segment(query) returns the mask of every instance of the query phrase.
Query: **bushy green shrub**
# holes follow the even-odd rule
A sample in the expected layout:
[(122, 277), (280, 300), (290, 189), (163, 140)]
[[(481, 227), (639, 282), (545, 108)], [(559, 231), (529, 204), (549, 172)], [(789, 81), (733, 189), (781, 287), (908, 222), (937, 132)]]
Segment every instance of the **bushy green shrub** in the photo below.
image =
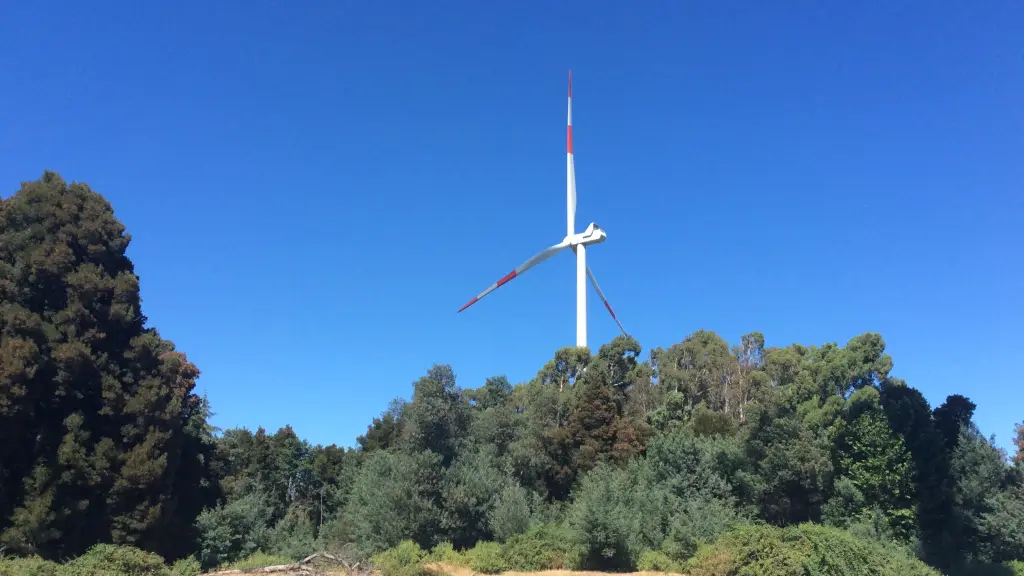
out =
[(423, 572), (422, 563), (426, 559), (426, 554), (419, 545), (411, 540), (404, 540), (397, 545), (373, 556), (370, 562), (385, 576), (414, 576)]
[(986, 498), (984, 506), (989, 510), (980, 515), (978, 523), (981, 535), (985, 542), (984, 548), (987, 556), (994, 561), (1013, 562), (1024, 558), (1024, 487), (1017, 487), (1012, 489), (998, 492)]
[(529, 495), (531, 515), (531, 525), (559, 525), (565, 522), (570, 503), (561, 501), (548, 501), (541, 495), (536, 492), (529, 491)]
[(185, 558), (168, 567), (160, 556), (130, 546), (101, 544), (93, 547), (81, 556), (63, 564), (44, 560), (38, 557), (6, 558), (0, 557), (0, 576), (192, 576), (198, 576), (200, 572), (200, 564), (193, 558)]
[(462, 554), (455, 550), (453, 546), (450, 542), (441, 542), (434, 547), (426, 557), (424, 563), (436, 563), (452, 565), (463, 565), (466, 561)]
[(340, 513), (324, 523), (318, 530), (316, 545), (318, 551), (322, 550), (332, 553), (342, 553), (347, 557), (359, 561), (366, 561), (370, 557), (358, 547), (351, 536), (347, 520), (343, 514)]
[(584, 552), (584, 548), (578, 543), (578, 537), (568, 528), (550, 525), (539, 525), (522, 534), (511, 537), (502, 547), (502, 556), (507, 570), (526, 571), (536, 571), (565, 569), (569, 570), (581, 568)]
[(272, 509), (266, 496), (257, 490), (236, 500), (212, 509), (204, 510), (197, 519), (197, 525), (200, 535), (200, 559), (203, 566), (210, 568), (230, 563), (253, 554), (259, 550), (268, 550), (270, 543), (270, 532), (268, 528), (271, 522)]
[(677, 562), (684, 562), (693, 556), (701, 544), (712, 543), (722, 534), (744, 522), (744, 520), (732, 505), (727, 502), (713, 498), (706, 499), (693, 499), (680, 503), (678, 514), (674, 517), (672, 526), (661, 547), (661, 551)]
[(568, 516), (568, 525), (574, 530), (585, 549), (584, 567), (589, 569), (618, 571), (633, 569), (643, 550), (657, 548), (663, 541), (670, 525), (673, 496), (662, 487), (651, 482), (651, 471), (647, 464), (634, 461), (627, 467), (599, 466), (584, 476), (579, 483)]
[(486, 574), (497, 574), (507, 569), (503, 558), (501, 545), (493, 542), (480, 542), (472, 549), (467, 551), (466, 555), (469, 562), (469, 566), (472, 570)]
[(429, 451), (412, 454), (403, 452), (375, 451), (367, 457), (354, 481), (344, 513), (347, 524), (346, 528), (350, 541), (357, 544), (360, 553), (369, 556), (398, 545), (403, 539), (411, 539), (423, 546), (434, 545), (433, 537), (440, 532), (441, 513), (433, 499), (440, 484), (441, 465), (440, 456)]
[(268, 548), (274, 555), (290, 558), (293, 563), (317, 551), (317, 546), (314, 527), (306, 510), (301, 507), (294, 507), (289, 509), (284, 518), (280, 521), (269, 531), (268, 536), (269, 543)]
[(781, 529), (765, 525), (739, 527), (725, 534), (712, 545), (703, 545), (694, 558), (683, 566), (685, 572), (691, 576), (716, 576), (724, 574), (748, 574), (754, 576), (786, 576), (797, 574), (812, 576), (837, 575), (916, 576), (938, 576), (937, 572), (900, 549), (875, 542), (859, 540), (844, 530), (812, 524), (802, 524)]
[(665, 553), (661, 551), (647, 550), (642, 553), (637, 564), (638, 570), (643, 571), (666, 572), (678, 573), (682, 572), (682, 564), (672, 559)]
[(198, 576), (201, 572), (201, 566), (198, 560), (192, 557), (188, 557), (180, 559), (173, 564), (170, 570), (170, 576)]
[(62, 567), (56, 563), (44, 560), (38, 557), (27, 557), (25, 558), (0, 558), (0, 576), (61, 576), (60, 571)]
[(101, 574), (107, 576), (166, 576), (168, 568), (160, 556), (129, 546), (119, 546), (107, 544), (98, 544), (89, 549), (86, 553), (61, 567), (60, 576), (93, 576)]
[(531, 512), (529, 504), (529, 493), (519, 485), (511, 485), (505, 487), (497, 496), (493, 506), (488, 513), (488, 523), (491, 533), (498, 542), (504, 542), (513, 536), (524, 532), (530, 527), (531, 519)]

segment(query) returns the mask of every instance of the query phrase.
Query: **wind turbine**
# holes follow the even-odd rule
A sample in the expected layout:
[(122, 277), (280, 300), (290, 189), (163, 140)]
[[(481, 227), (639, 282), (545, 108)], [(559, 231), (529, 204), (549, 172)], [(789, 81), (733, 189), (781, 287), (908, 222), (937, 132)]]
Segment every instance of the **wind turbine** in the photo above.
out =
[(575, 229), (576, 194), (572, 130), (572, 78), (570, 70), (568, 88), (567, 143), (567, 234), (560, 242), (545, 249), (511, 271), (460, 308), (461, 312), (501, 286), (543, 261), (568, 248), (574, 252), (576, 257), (576, 347), (587, 347), (586, 284), (588, 278), (610, 314), (622, 332), (626, 333), (600, 288), (593, 273), (586, 264), (586, 252), (587, 246), (598, 244), (606, 240), (606, 233), (594, 223), (589, 224), (583, 232), (576, 234)]

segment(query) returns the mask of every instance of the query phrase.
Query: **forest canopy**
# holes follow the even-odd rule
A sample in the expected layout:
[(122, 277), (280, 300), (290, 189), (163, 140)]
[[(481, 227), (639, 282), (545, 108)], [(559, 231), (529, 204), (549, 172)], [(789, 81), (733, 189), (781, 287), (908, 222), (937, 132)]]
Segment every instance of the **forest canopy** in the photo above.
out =
[(531, 380), (514, 384), (500, 374), (477, 383), (459, 383), (451, 365), (427, 366), (407, 397), (393, 400), (351, 447), (311, 445), (287, 426), (276, 431), (213, 428), (209, 402), (194, 391), (200, 370), (146, 322), (139, 295), (139, 279), (126, 252), (131, 239), (106, 200), (84, 183), (68, 183), (49, 170), (0, 204), (0, 544), (10, 554), (58, 559), (80, 556), (98, 544), (128, 544), (171, 560), (194, 556), (205, 567), (222, 566), (260, 551), (294, 559), (320, 549), (340, 550), (363, 559), (401, 546), (473, 552), (507, 568), (582, 567), (611, 570), (680, 565), (707, 557), (707, 546), (720, 540), (740, 550), (758, 546), (768, 530), (812, 547), (831, 533), (920, 559), (941, 570), (1024, 560), (1024, 428), (1017, 426), (1014, 454), (1002, 452), (973, 422), (974, 402), (957, 394), (932, 407), (918, 389), (891, 375), (893, 364), (881, 335), (868, 331), (843, 344), (769, 346), (758, 331), (730, 344), (712, 331), (696, 330), (670, 346), (645, 352), (638, 341), (622, 335), (596, 349), (558, 349)]

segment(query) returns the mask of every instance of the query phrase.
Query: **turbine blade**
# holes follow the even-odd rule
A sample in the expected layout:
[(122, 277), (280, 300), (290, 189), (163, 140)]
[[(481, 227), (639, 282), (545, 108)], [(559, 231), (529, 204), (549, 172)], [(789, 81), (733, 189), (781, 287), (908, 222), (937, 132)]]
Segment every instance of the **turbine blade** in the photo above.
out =
[(586, 271), (591, 283), (604, 304), (606, 308), (624, 335), (629, 335), (624, 329), (621, 323), (617, 318), (608, 301), (605, 297), (597, 282), (595, 277), (588, 265)]
[(491, 292), (510, 281), (536, 265), (568, 247), (570, 243), (566, 240), (565, 240), (544, 250), (532, 257), (509, 273), (504, 276), (481, 293), (474, 297), (470, 301), (460, 308), (458, 312), (461, 312), (484, 297)]
[(575, 234), (576, 192), (572, 130), (572, 77), (571, 69), (569, 73), (568, 94), (567, 137), (567, 235), (571, 236)]

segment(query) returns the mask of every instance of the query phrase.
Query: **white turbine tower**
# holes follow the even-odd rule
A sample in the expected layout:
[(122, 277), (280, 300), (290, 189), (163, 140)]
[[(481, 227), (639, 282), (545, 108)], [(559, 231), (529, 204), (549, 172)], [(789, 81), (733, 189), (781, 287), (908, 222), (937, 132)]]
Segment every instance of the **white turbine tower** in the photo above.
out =
[(570, 70), (569, 77), (567, 129), (567, 235), (558, 243), (540, 252), (510, 272), (460, 308), (461, 312), (493, 291), (543, 261), (570, 247), (576, 256), (576, 347), (587, 347), (586, 284), (588, 278), (607, 309), (622, 332), (626, 333), (600, 288), (593, 273), (586, 264), (586, 250), (587, 246), (603, 242), (606, 238), (606, 233), (593, 222), (581, 233), (577, 234), (575, 230), (576, 196), (572, 130), (572, 79)]

